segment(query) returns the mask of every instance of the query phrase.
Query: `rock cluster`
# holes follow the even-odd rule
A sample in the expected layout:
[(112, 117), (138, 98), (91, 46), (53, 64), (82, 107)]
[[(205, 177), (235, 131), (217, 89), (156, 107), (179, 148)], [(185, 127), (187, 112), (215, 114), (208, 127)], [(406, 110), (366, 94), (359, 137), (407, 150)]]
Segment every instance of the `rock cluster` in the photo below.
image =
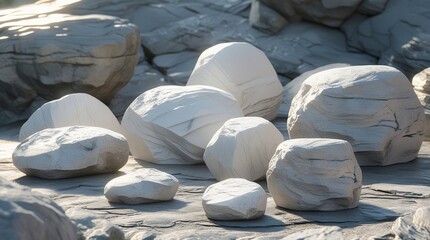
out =
[(391, 229), (391, 233), (394, 235), (395, 239), (402, 239), (413, 240), (411, 239), (421, 240), (430, 239), (430, 207), (419, 207), (414, 213), (412, 219), (408, 217), (399, 217), (394, 223)]
[(385, 66), (373, 65), (369, 66), (357, 66), (332, 69), (314, 74), (304, 81), (298, 93), (293, 100), (289, 114), (287, 127), (291, 138), (308, 138), (319, 137), (343, 139), (349, 141), (353, 148), (360, 165), (387, 165), (411, 161), (416, 158), (423, 140), (425, 117), (423, 109), (407, 78), (399, 71), (391, 67)]
[(277, 206), (289, 209), (298, 210), (312, 210), (329, 211), (353, 208), (357, 206), (360, 197), (362, 181), (362, 175), (361, 170), (356, 160), (350, 144), (343, 140), (323, 138), (309, 138), (305, 139), (294, 139), (285, 141), (279, 145), (269, 164), (269, 169), (267, 172), (267, 182), (268, 188)]

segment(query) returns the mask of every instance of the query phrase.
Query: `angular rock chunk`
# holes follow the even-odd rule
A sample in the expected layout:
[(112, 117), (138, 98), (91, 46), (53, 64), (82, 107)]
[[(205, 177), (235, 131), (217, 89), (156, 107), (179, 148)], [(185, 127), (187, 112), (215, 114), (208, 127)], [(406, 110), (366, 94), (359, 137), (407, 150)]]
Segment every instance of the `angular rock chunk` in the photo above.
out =
[(140, 47), (140, 37), (138, 28), (126, 20), (111, 16), (101, 15), (95, 15), (75, 16), (67, 14), (58, 14), (49, 12), (55, 10), (54, 6), (31, 6), (18, 9), (14, 11), (0, 13), (0, 75), (5, 77), (0, 77), (0, 83), (4, 88), (0, 95), (0, 107), (20, 114), (38, 96), (48, 100), (52, 100), (70, 93), (83, 92), (90, 94), (101, 100), (106, 102), (110, 100), (120, 88), (124, 86), (132, 76), (134, 68), (138, 60), (138, 51)]
[(202, 204), (207, 217), (214, 220), (246, 220), (259, 218), (263, 216), (265, 212), (267, 201), (267, 196), (265, 191), (259, 184), (240, 178), (231, 178), (226, 180), (216, 183), (208, 187), (205, 191), (202, 198)]
[(250, 25), (262, 31), (275, 34), (279, 32), (288, 22), (282, 15), (273, 9), (269, 7), (261, 1), (257, 0), (252, 0), (251, 10), (249, 16)]
[(127, 141), (122, 135), (104, 128), (79, 126), (70, 126), (72, 127), (54, 128), (45, 129), (34, 134), (27, 138), (17, 146), (12, 156), (14, 165), (21, 171), (28, 175), (33, 176), (50, 179), (56, 179), (112, 172), (116, 171), (127, 163), (129, 152)]
[(425, 130), (424, 139), (426, 140), (430, 140), (430, 96), (429, 98), (430, 92), (430, 68), (426, 68), (426, 69), (415, 75), (413, 79), (412, 78), (412, 83), (414, 87), (414, 90), (418, 97), (418, 98), (423, 106), (425, 111), (425, 116), (426, 120), (425, 125)]
[(241, 117), (228, 120), (214, 135), (206, 148), (203, 158), (212, 175), (219, 181), (231, 178), (243, 178), (252, 181), (258, 180), (264, 177), (267, 170), (269, 162), (277, 147), (284, 139), (282, 135), (279, 131), (271, 122), (259, 117)]
[(350, 142), (360, 165), (387, 165), (411, 161), (416, 158), (423, 140), (425, 117), (423, 109), (407, 78), (399, 71), (391, 67), (385, 66), (369, 65), (330, 69), (313, 75), (304, 81), (297, 95), (293, 100), (289, 114), (287, 126), (291, 138), (307, 138), (318, 137), (343, 139)]
[(413, 217), (413, 222), (416, 227), (420, 230), (428, 231), (427, 232), (430, 237), (430, 207), (421, 207), (416, 210)]
[(232, 95), (219, 89), (207, 86), (162, 86), (150, 90), (142, 94), (129, 106), (124, 115), (121, 123), (125, 131), (126, 136), (129, 142), (131, 152), (134, 157), (143, 160), (161, 164), (192, 164), (202, 162), (204, 150), (215, 132), (229, 119), (243, 116), (240, 106)]
[(116, 118), (106, 105), (90, 95), (83, 93), (76, 93), (67, 95), (57, 100), (51, 101), (43, 105), (33, 113), (29, 119), (23, 124), (20, 130), (19, 138), (21, 141), (33, 134), (47, 128), (57, 128), (76, 125), (100, 127), (108, 129), (122, 134), (122, 129), (117, 119)]
[(165, 201), (172, 200), (177, 192), (179, 185), (179, 181), (173, 176), (167, 173), (151, 168), (143, 168), (145, 169), (140, 169), (132, 173), (115, 178), (107, 183), (104, 189), (104, 196), (111, 202), (130, 204), (136, 204)]
[(395, 236), (395, 239), (416, 240), (423, 240), (430, 239), (430, 207), (420, 207), (414, 212), (412, 219), (408, 216), (400, 217), (394, 222), (390, 232)]
[(224, 90), (232, 94), (237, 100), (241, 106), (245, 115), (263, 117), (270, 120), (274, 118), (279, 107), (282, 90), (282, 86), (272, 65), (263, 52), (250, 44), (243, 42), (234, 42), (230, 43), (224, 43), (216, 45), (206, 50), (201, 54), (193, 71), (186, 85), (206, 85), (216, 87)]
[(280, 144), (270, 162), (267, 174), (267, 183), (269, 191), (272, 195), (276, 205), (285, 208), (295, 210), (308, 210), (331, 211), (354, 208), (357, 207), (360, 197), (362, 182), (362, 172), (356, 160), (351, 146), (347, 141), (335, 139), (319, 138), (305, 138), (288, 140)]
[(0, 234), (2, 239), (56, 239), (73, 240), (78, 239), (77, 228), (65, 214), (62, 208), (60, 207), (48, 197), (34, 193), (30, 189), (8, 181), (0, 177)]

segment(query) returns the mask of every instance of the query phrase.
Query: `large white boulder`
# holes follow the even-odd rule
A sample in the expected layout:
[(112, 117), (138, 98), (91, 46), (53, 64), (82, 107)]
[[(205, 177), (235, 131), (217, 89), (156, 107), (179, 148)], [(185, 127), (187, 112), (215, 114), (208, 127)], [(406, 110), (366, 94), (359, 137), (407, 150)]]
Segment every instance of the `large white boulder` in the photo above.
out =
[(226, 43), (218, 44), (206, 50), (201, 54), (193, 71), (186, 85), (206, 85), (216, 87), (224, 90), (232, 94), (237, 100), (241, 106), (245, 115), (263, 117), (269, 120), (274, 119), (279, 107), (282, 90), (282, 86), (272, 65), (266, 56), (262, 51), (248, 43), (241, 42)]
[(202, 198), (202, 204), (207, 217), (214, 220), (242, 220), (255, 219), (263, 216), (265, 212), (267, 201), (267, 196), (265, 191), (259, 184), (240, 178), (232, 178), (210, 185), (205, 191)]
[(51, 179), (56, 179), (95, 174), (112, 172), (116, 171), (126, 164), (128, 159), (129, 151), (128, 145), (126, 139), (122, 135), (104, 128), (80, 126), (70, 126), (72, 127), (54, 128), (45, 129), (34, 134), (27, 138), (17, 146), (12, 156), (14, 165), (21, 171), (28, 175)]
[(214, 135), (206, 148), (203, 158), (212, 175), (219, 181), (229, 178), (243, 178), (252, 181), (258, 180), (265, 177), (269, 162), (279, 144), (285, 140), (280, 132), (272, 123), (260, 117), (241, 117), (228, 120)]
[(192, 164), (202, 162), (204, 150), (215, 132), (229, 119), (243, 116), (242, 110), (233, 96), (226, 92), (216, 88), (207, 86), (162, 86), (147, 91), (136, 98), (126, 111), (121, 122), (130, 146), (131, 153), (136, 158), (160, 164)]
[(104, 189), (104, 195), (110, 202), (130, 204), (137, 204), (172, 200), (177, 192), (179, 185), (179, 181), (173, 176), (167, 173), (151, 168), (145, 168), (113, 179), (107, 183)]
[(293, 100), (289, 113), (287, 125), (290, 138), (309, 138), (318, 137), (343, 139), (349, 141), (353, 148), (360, 165), (387, 165), (411, 161), (416, 158), (423, 140), (425, 117), (423, 109), (407, 78), (399, 71), (392, 67), (376, 65), (354, 66), (328, 70), (314, 74), (304, 81), (298, 93)]
[(353, 208), (357, 206), (359, 201), (362, 183), (362, 172), (356, 160), (351, 146), (347, 141), (335, 139), (319, 138), (298, 139), (288, 140), (280, 144), (270, 162), (269, 169), (267, 172), (267, 186), (277, 206), (294, 210), (309, 210), (332, 211)]
[(413, 77), (412, 82), (416, 94), (417, 94), (418, 98), (423, 106), (424, 107), (426, 120), (425, 125), (425, 130), (424, 139), (426, 140), (430, 140), (430, 85), (430, 67), (429, 67), (420, 72)]
[(76, 93), (67, 95), (57, 100), (51, 101), (45, 104), (35, 111), (27, 121), (22, 126), (19, 135), (20, 142), (34, 133), (47, 128), (57, 128), (71, 126), (75, 125), (90, 126), (106, 128), (119, 133), (122, 133), (121, 127), (117, 119), (106, 105), (91, 95), (83, 93)]

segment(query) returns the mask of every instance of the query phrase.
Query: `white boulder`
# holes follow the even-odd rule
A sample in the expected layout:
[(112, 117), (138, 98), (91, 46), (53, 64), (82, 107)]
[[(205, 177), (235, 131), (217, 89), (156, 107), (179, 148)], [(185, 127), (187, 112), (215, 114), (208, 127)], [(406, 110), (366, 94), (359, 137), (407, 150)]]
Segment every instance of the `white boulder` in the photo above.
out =
[(219, 181), (229, 178), (243, 178), (252, 181), (258, 180), (265, 177), (269, 162), (279, 144), (284, 141), (283, 135), (279, 131), (271, 122), (259, 117), (241, 117), (228, 120), (214, 135), (206, 148), (203, 158), (212, 175)]
[(426, 140), (430, 140), (430, 85), (430, 67), (429, 67), (420, 72), (413, 77), (412, 82), (416, 94), (417, 94), (418, 98), (423, 106), (425, 111), (425, 116), (426, 120), (425, 125), (425, 130), (424, 139)]
[(423, 140), (425, 118), (424, 111), (409, 81), (400, 71), (388, 66), (368, 65), (332, 69), (314, 74), (304, 81), (299, 92), (293, 100), (289, 113), (287, 125), (290, 138), (335, 138), (350, 141), (360, 165), (387, 165), (411, 161), (416, 158)]
[(421, 207), (416, 210), (413, 216), (413, 222), (417, 229), (427, 231), (427, 232), (430, 236), (430, 207), (426, 206), (428, 207)]
[(177, 192), (179, 185), (179, 181), (173, 176), (167, 173), (151, 168), (143, 168), (145, 169), (140, 169), (132, 173), (121, 176), (113, 179), (107, 183), (104, 189), (104, 195), (110, 202), (130, 204), (136, 204), (165, 201), (172, 200)]
[(106, 128), (119, 133), (122, 133), (121, 127), (118, 121), (109, 108), (99, 100), (89, 94), (81, 93), (73, 93), (56, 100), (51, 101), (43, 105), (33, 113), (29, 119), (23, 124), (20, 130), (19, 136), (20, 142), (34, 133), (47, 128), (57, 128), (71, 126), (75, 125), (90, 126)]
[(217, 88), (206, 86), (162, 86), (147, 91), (136, 98), (126, 111), (122, 120), (122, 125), (129, 143), (132, 155), (136, 158), (160, 164), (191, 164), (203, 162), (203, 156), (204, 150), (214, 134), (228, 119), (243, 116), (242, 110), (232, 95)]
[(267, 186), (277, 206), (294, 210), (309, 210), (330, 211), (354, 208), (358, 205), (361, 191), (362, 181), (362, 172), (355, 158), (351, 145), (346, 141), (337, 139), (317, 138), (298, 139), (288, 140), (280, 144), (270, 162), (269, 169), (267, 172)]
[(128, 159), (129, 151), (128, 145), (126, 140), (122, 135), (104, 128), (80, 126), (70, 126), (72, 127), (54, 128), (45, 129), (34, 134), (27, 138), (17, 146), (12, 156), (14, 165), (21, 171), (28, 175), (51, 179), (56, 179), (95, 174), (112, 172), (116, 171), (126, 164)]
[(263, 216), (265, 212), (267, 201), (267, 196), (265, 191), (259, 184), (240, 178), (232, 178), (210, 185), (205, 191), (202, 198), (202, 204), (207, 217), (214, 220), (242, 220), (255, 219)]
[(216, 87), (224, 90), (232, 94), (237, 100), (241, 106), (245, 115), (263, 117), (269, 120), (275, 118), (277, 112), (280, 104), (282, 90), (282, 86), (272, 65), (266, 56), (262, 51), (248, 43), (242, 42), (225, 43), (218, 44), (206, 50), (201, 54), (193, 71), (186, 85), (206, 85)]

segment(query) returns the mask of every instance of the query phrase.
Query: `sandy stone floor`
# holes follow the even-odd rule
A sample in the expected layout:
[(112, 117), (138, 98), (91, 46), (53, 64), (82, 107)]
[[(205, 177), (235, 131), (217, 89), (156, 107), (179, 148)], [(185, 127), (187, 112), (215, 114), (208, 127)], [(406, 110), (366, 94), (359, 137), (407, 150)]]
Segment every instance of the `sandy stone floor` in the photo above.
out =
[[(315, 212), (291, 211), (277, 208), (269, 193), (266, 215), (261, 219), (249, 221), (212, 221), (206, 218), (201, 205), (201, 197), (206, 187), (216, 182), (205, 165), (155, 165), (134, 159), (130, 156), (128, 163), (117, 173), (75, 178), (60, 180), (47, 180), (26, 176), (13, 166), (11, 156), (13, 151), (17, 144), (19, 125), (0, 127), (0, 176), (31, 188), (35, 191), (48, 195), (66, 210), (73, 208), (77, 210), (89, 211), (120, 226), (126, 232), (137, 232), (149, 238), (160, 237), (164, 238), (175, 237), (179, 238), (224, 239), (279, 239), (289, 234), (306, 229), (317, 228), (324, 226), (340, 226), (346, 239), (366, 239), (385, 235), (389, 233), (393, 222), (397, 217), (412, 214), (418, 207), (430, 205), (430, 142), (424, 142), (418, 159), (409, 163), (385, 167), (362, 167), (364, 183), (359, 207), (351, 210), (331, 212)], [(172, 174), (178, 178), (181, 184), (175, 199), (169, 202), (140, 205), (132, 205), (112, 204), (107, 201), (103, 194), (104, 185), (113, 178), (142, 167), (153, 167)], [(259, 182), (263, 187), (267, 192), (266, 182)]]

